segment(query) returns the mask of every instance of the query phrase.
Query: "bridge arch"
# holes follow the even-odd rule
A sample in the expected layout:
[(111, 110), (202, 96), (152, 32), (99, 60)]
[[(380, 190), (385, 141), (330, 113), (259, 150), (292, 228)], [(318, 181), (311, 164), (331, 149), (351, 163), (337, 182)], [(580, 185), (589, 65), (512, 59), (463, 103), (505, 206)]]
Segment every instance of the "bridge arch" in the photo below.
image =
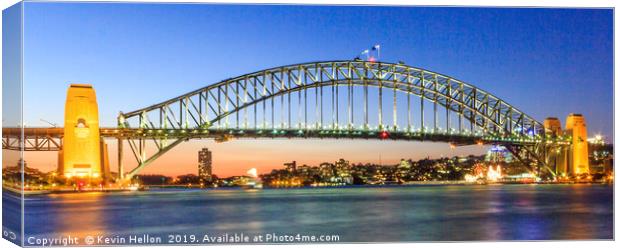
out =
[[(162, 132), (163, 136), (149, 137), (158, 146), (158, 152), (150, 157), (145, 155), (143, 137), (127, 137), (139, 166), (128, 174), (130, 176), (179, 143), (196, 136), (191, 133), (216, 133), (220, 129), (235, 135), (235, 131), (268, 130), (282, 129), (303, 134), (326, 130), (336, 131), (383, 132), (401, 133), (405, 136), (414, 133), (423, 136), (431, 134), (453, 137), (465, 136), (474, 139), (489, 138), (505, 142), (515, 141), (539, 143), (546, 137), (542, 124), (502, 99), (472, 85), (446, 75), (423, 69), (401, 64), (352, 60), (304, 63), (271, 68), (228, 79), (148, 107), (120, 114), (118, 118), (120, 128), (137, 128)], [(398, 125), (397, 92), (407, 97), (406, 126)], [(417, 111), (419, 125), (412, 124), (411, 95), (420, 99), (421, 111)], [(431, 128), (425, 124), (424, 102), (433, 104), (433, 124)], [(341, 109), (339, 88), (346, 90), (346, 122), (339, 119)], [(393, 102), (392, 125), (384, 120), (384, 102)], [(445, 129), (437, 126), (437, 106), (446, 110)], [(332, 116), (332, 122), (324, 122), (325, 102)], [(378, 105), (377, 116), (370, 116), (371, 100)], [(369, 99), (369, 88), (378, 91), (377, 99)], [(292, 108), (297, 108), (297, 126), (293, 126)], [(229, 126), (228, 117), (235, 118), (234, 127)], [(326, 88), (331, 101), (324, 99), (323, 92)], [(382, 94), (391, 91), (393, 100)], [(299, 102), (295, 105), (291, 99), (295, 95)], [(180, 132), (185, 135), (167, 135), (172, 132)], [(276, 122), (276, 112), (281, 115)], [(370, 124), (376, 121), (376, 127)], [(140, 139), (138, 143), (131, 139)], [(309, 108), (316, 113), (309, 113)], [(463, 126), (468, 123), (469, 129)], [(170, 138), (176, 139), (169, 143)], [(451, 120), (458, 122), (450, 124)]]
[[(524, 136), (531, 136), (544, 133), (544, 129), (542, 124), (501, 99), (472, 85), (451, 77), (427, 70), (399, 64), (362, 61), (329, 61), (298, 64), (267, 69), (225, 80), (151, 106), (130, 112), (120, 114), (120, 126), (129, 127), (132, 118), (137, 122), (137, 126), (147, 128), (198, 128), (216, 122), (245, 108), (276, 97), (296, 92), (315, 88), (351, 86), (374, 87), (388, 90), (392, 89), (426, 99), (461, 115), (476, 126), (489, 131)], [(208, 101), (209, 96), (214, 97), (219, 94), (222, 101), (228, 101), (233, 108), (224, 109), (223, 102), (212, 103)], [(152, 122), (151, 114), (158, 111), (169, 115), (157, 122)], [(207, 120), (206, 113), (209, 109), (217, 114), (213, 118)], [(248, 92), (248, 85), (253, 85), (259, 92)], [(177, 116), (171, 108), (172, 104), (179, 106)], [(235, 91), (234, 89), (244, 89), (245, 93)], [(184, 112), (189, 118), (182, 120)]]

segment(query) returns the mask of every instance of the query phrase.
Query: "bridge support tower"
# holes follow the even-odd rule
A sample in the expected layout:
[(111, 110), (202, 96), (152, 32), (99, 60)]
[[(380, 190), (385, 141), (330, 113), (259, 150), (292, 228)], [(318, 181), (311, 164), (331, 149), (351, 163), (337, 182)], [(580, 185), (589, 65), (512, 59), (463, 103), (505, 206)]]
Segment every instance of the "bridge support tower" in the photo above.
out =
[(577, 176), (585, 174), (589, 174), (589, 161), (588, 152), (587, 133), (587, 129), (585, 119), (582, 114), (576, 114), (572, 113), (567, 117), (566, 126), (566, 133), (571, 136), (572, 143), (570, 147), (569, 154), (569, 163), (571, 166), (571, 171), (574, 176)]
[(91, 85), (81, 84), (71, 84), (67, 92), (67, 96), (65, 106), (63, 148), (59, 153), (58, 173), (69, 180), (73, 180), (92, 183), (104, 182), (110, 179), (108, 154), (107, 145), (100, 137), (99, 126), (98, 109), (95, 91)]
[(568, 136), (571, 142), (570, 146), (553, 146), (549, 152), (548, 164), (554, 167), (556, 175), (562, 179), (568, 177), (576, 177), (589, 173), (588, 147), (587, 140), (587, 130), (584, 117), (580, 114), (570, 114), (566, 120), (566, 128), (563, 130), (559, 119), (555, 117), (550, 117), (544, 120), (544, 126), (546, 134), (552, 137), (557, 137)]
[(124, 174), (124, 167), (122, 159), (123, 157), (123, 139), (119, 138), (117, 139), (118, 149), (118, 181), (121, 182), (125, 179)]

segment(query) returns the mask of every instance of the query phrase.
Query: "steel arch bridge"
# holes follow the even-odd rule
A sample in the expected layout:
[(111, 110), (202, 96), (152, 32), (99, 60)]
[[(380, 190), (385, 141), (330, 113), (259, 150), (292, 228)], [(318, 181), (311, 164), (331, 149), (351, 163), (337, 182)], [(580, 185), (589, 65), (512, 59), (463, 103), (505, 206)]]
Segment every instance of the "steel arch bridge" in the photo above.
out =
[[(118, 114), (118, 129), (105, 131), (119, 140), (119, 174), (123, 177), (122, 153), (123, 141), (127, 141), (138, 164), (136, 168), (127, 173), (124, 177), (131, 178), (143, 168), (180, 143), (194, 138), (215, 138), (217, 142), (236, 138), (345, 138), (442, 141), (457, 145), (480, 144), (503, 144), (520, 160), (533, 162), (538, 168), (546, 166), (550, 149), (571, 144), (568, 137), (547, 134), (542, 124), (502, 99), (472, 85), (446, 75), (401, 64), (352, 60), (305, 63), (272, 68), (228, 79), (148, 107)], [(155, 143), (156, 150), (146, 148), (146, 143)]]

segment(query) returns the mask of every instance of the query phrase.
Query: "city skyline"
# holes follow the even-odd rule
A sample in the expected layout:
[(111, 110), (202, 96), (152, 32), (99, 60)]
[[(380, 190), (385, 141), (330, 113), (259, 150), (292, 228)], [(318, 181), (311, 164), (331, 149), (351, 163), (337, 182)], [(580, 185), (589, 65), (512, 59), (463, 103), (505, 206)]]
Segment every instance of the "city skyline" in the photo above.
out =
[[(117, 111), (128, 111), (149, 105), (231, 77), (279, 65), (330, 59), (351, 59), (374, 44), (382, 44), (382, 61), (396, 62), (401, 60), (411, 65), (446, 74), (473, 84), (502, 98), (540, 121), (549, 116), (556, 116), (563, 122), (570, 111), (585, 114), (590, 134), (602, 134), (612, 140), (612, 122), (611, 10), (534, 9), (367, 7), (302, 6), (200, 5), (189, 8), (179, 5), (166, 5), (166, 12), (158, 5), (108, 4), (99, 6), (95, 4), (26, 3), (24, 12), (34, 17), (25, 23), (24, 44), (26, 52), (24, 56), (24, 119), (27, 126), (46, 126), (42, 119), (62, 126), (63, 106), (66, 89), (69, 83), (88, 83), (94, 85), (99, 103), (101, 126), (115, 126)], [(183, 174), (194, 172), (197, 162), (194, 155), (202, 146), (214, 150), (214, 175), (242, 175), (249, 167), (257, 167), (260, 173), (291, 160), (309, 164), (346, 157), (358, 157), (361, 162), (377, 161), (380, 153), (386, 162), (407, 158), (436, 157), (441, 154), (481, 154), (485, 148), (475, 146), (452, 149), (446, 143), (375, 141), (361, 141), (299, 140), (239, 140), (218, 144), (210, 140), (198, 140), (183, 144), (147, 168), (141, 173)], [(26, 154), (29, 164), (55, 163), (55, 155)], [(243, 19), (229, 13), (244, 13)], [(28, 85), (47, 85), (40, 88), (29, 88)], [(115, 144), (110, 144), (110, 151), (115, 151)], [(124, 161), (133, 162), (127, 155)], [(83, 22), (74, 22), (77, 17)]]
[[(333, 150), (350, 145), (355, 145), (360, 141), (352, 140), (337, 140), (341, 143), (334, 142), (327, 140), (311, 140), (319, 144), (318, 150), (310, 151), (304, 151), (306, 158), (299, 158), (298, 149), (291, 149), (291, 147), (305, 146), (306, 140), (274, 139), (261, 139), (259, 140), (237, 140), (224, 143), (217, 143), (212, 140), (205, 140), (189, 141), (172, 150), (150, 166), (145, 168), (140, 174), (160, 174), (170, 176), (176, 176), (188, 174), (198, 174), (197, 169), (199, 162), (195, 155), (204, 147), (208, 147), (213, 153), (213, 174), (222, 177), (245, 175), (248, 169), (256, 168), (259, 174), (268, 173), (273, 169), (280, 168), (285, 163), (295, 160), (300, 165), (317, 165), (323, 162), (335, 161), (341, 158), (347, 158), (356, 163), (396, 164), (402, 159), (420, 159), (428, 157), (432, 159), (444, 157), (476, 155), (484, 154), (489, 146), (470, 146), (449, 148), (449, 144), (440, 142), (394, 141), (364, 140), (363, 144), (357, 144), (361, 150), (366, 151), (362, 154), (346, 149), (341, 153), (333, 153)], [(25, 152), (25, 159), (29, 167), (37, 168), (45, 172), (55, 170), (57, 166), (56, 160), (57, 156), (56, 152)], [(112, 141), (109, 145), (112, 171), (116, 171), (115, 152), (116, 145)], [(270, 147), (285, 144), (288, 148), (272, 153), (268, 156), (260, 156), (269, 152)], [(408, 148), (412, 148), (426, 151), (423, 153), (412, 153), (402, 152)], [(136, 162), (131, 156), (125, 156), (123, 162), (128, 165)], [(12, 166), (18, 162), (9, 160), (17, 156), (7, 156), (8, 166)], [(169, 167), (181, 167), (182, 169), (174, 169)], [(243, 151), (243, 155), (239, 155), (239, 151)], [(15, 151), (5, 151), (11, 153)]]

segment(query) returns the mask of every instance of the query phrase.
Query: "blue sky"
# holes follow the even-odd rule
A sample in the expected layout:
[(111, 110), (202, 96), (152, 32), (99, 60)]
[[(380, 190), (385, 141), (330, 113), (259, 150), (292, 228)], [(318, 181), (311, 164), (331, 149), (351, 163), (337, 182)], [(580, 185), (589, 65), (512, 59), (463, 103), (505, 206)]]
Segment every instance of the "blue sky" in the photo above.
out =
[(411, 65), (443, 73), (471, 83), (496, 95), (540, 120), (548, 116), (564, 117), (571, 112), (585, 113), (591, 131), (612, 135), (612, 92), (613, 74), (612, 11), (592, 9), (529, 9), (370, 7), (210, 5), (204, 4), (181, 5), (171, 4), (99, 4), (27, 3), (25, 9), (25, 32), (24, 77), (26, 97), (30, 99), (50, 99), (44, 103), (34, 100), (25, 102), (25, 113), (41, 113), (26, 116), (27, 123), (37, 123), (40, 118), (60, 123), (66, 87), (69, 82), (94, 83), (100, 100), (102, 125), (113, 125), (117, 111), (128, 111), (161, 101), (230, 77), (274, 66), (319, 60), (348, 59), (375, 43), (382, 44), (382, 60), (395, 62), (401, 60)]
[(41, 118), (62, 125), (65, 95), (68, 83), (92, 83), (98, 93), (101, 126), (114, 126), (118, 111), (129, 111), (150, 105), (224, 79), (270, 67), (319, 60), (350, 59), (374, 44), (381, 44), (381, 60), (392, 62), (404, 61), (410, 65), (442, 73), (470, 83), (494, 94), (540, 121), (549, 116), (559, 117), (563, 124), (567, 115), (572, 112), (585, 114), (590, 133), (601, 133), (611, 139), (613, 128), (613, 13), (610, 9), (476, 8), (450, 8), (311, 6), (176, 4), (46, 3), (27, 2), (25, 6), (24, 45), (25, 121), (30, 126), (45, 126)]

